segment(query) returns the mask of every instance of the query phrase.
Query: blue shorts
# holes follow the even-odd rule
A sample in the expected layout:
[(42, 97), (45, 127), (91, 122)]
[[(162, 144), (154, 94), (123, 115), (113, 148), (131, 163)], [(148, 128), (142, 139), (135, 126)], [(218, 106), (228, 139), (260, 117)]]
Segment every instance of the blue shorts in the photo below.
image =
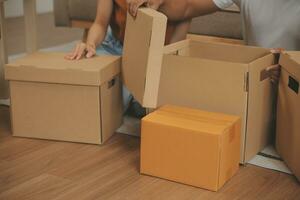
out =
[(120, 56), (122, 55), (123, 47), (120, 41), (113, 36), (112, 32), (110, 27), (109, 27), (105, 38), (101, 45), (99, 45), (96, 49), (97, 56), (98, 55), (116, 55)]

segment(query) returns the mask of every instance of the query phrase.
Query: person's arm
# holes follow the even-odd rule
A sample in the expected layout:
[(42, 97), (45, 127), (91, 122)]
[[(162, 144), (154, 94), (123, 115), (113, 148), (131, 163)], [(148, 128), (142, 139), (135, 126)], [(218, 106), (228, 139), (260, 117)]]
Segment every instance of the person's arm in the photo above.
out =
[(173, 43), (186, 39), (187, 34), (189, 29), (191, 20), (188, 20), (180, 22), (177, 23), (174, 31), (171, 38), (170, 37), (170, 41), (168, 41), (169, 44)]
[(219, 4), (216, 2), (224, 1), (231, 2), (232, 5), (232, 0), (189, 0), (191, 1), (187, 1), (186, 8), (183, 18), (185, 19), (189, 19), (200, 16), (209, 14), (217, 11), (220, 10)]
[(128, 8), (129, 12), (132, 16), (136, 16), (137, 10), (140, 6), (145, 5), (153, 9), (162, 11), (168, 18), (173, 19), (184, 20), (199, 16), (204, 15), (215, 12), (223, 8), (228, 7), (233, 4), (232, 0), (185, 0), (187, 1), (181, 0), (127, 0)]
[(112, 0), (98, 0), (97, 7), (97, 13), (96, 18), (88, 33), (86, 43), (82, 42), (78, 44), (77, 44), (72, 53), (69, 54), (64, 58), (72, 60), (77, 59), (81, 59), (85, 54), (88, 59), (96, 54), (96, 46), (100, 44), (101, 44), (105, 37), (113, 9), (113, 4)]
[(137, 9), (142, 6), (144, 5), (150, 8), (157, 10), (165, 1), (166, 0), (126, 0), (127, 2), (128, 11), (131, 15), (135, 17), (137, 14)]

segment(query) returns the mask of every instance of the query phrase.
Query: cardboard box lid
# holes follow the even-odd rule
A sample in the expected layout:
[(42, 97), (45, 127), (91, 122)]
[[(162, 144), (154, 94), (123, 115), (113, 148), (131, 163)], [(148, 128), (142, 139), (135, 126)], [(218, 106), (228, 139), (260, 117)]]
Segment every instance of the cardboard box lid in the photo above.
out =
[(154, 112), (142, 119), (145, 121), (149, 121), (156, 122), (162, 124), (173, 126), (186, 129), (193, 130), (203, 133), (207, 133), (211, 134), (220, 135), (226, 130), (239, 120), (240, 120), (240, 117), (226, 114), (209, 112), (205, 111), (182, 107), (170, 105), (164, 105)]
[(5, 78), (8, 80), (37, 82), (56, 83), (66, 84), (85, 85), (98, 86), (105, 82), (110, 80), (114, 76), (120, 73), (120, 68), (121, 58), (117, 56), (96, 56), (90, 59), (84, 59), (73, 61), (68, 60), (64, 59), (65, 53), (46, 53), (38, 52), (26, 56), (13, 62), (6, 65), (5, 68)]
[[(161, 13), (148, 8), (143, 8), (138, 10), (137, 17), (134, 19), (131, 15), (127, 15), (126, 29), (124, 43), (122, 63), (122, 69), (123, 81), (128, 89), (129, 89), (137, 101), (142, 102), (144, 107), (156, 107), (156, 103), (158, 92), (163, 52), (167, 22), (167, 17)], [(147, 84), (150, 80), (153, 84)]]

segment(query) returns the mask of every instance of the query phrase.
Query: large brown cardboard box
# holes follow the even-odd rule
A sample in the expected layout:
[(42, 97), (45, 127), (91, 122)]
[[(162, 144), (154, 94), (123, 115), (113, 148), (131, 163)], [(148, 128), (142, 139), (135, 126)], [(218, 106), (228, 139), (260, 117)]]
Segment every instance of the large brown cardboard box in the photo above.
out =
[(64, 60), (64, 53), (34, 53), (18, 60), (5, 66), (5, 78), (9, 80), (11, 100), (11, 109), (12, 131), (14, 136), (56, 140), (97, 144), (101, 144), (107, 140), (121, 124), (122, 120), (122, 105), (120, 75), (120, 57), (108, 56), (101, 56), (90, 59), (85, 59), (77, 61), (72, 61)]
[(278, 99), (277, 106), (276, 148), (278, 152), (283, 159), (294, 174), (300, 181), (300, 99), (299, 92), (300, 70), (300, 52), (287, 52), (280, 55), (280, 65), (282, 66), (281, 75), (279, 83)]
[(239, 117), (222, 114), (208, 112), (187, 108), (167, 105), (160, 108), (142, 119), (141, 134), (141, 173), (166, 179), (215, 191), (219, 189), (236, 173), (239, 168), (241, 122)]
[(242, 120), (241, 151), (241, 163), (247, 162), (267, 145), (270, 140), (272, 120), (273, 90), (268, 74), (265, 69), (274, 63), (274, 57), (268, 49), (238, 45), (222, 44), (195, 41), (187, 39), (164, 47), (164, 42), (167, 18), (162, 14), (150, 9), (140, 9), (135, 20), (131, 16), (127, 16), (127, 27), (125, 35), (124, 50), (122, 61), (122, 71), (124, 82), (135, 98), (146, 108), (156, 108), (165, 104), (170, 104), (195, 108), (215, 112), (225, 113), (240, 116)]

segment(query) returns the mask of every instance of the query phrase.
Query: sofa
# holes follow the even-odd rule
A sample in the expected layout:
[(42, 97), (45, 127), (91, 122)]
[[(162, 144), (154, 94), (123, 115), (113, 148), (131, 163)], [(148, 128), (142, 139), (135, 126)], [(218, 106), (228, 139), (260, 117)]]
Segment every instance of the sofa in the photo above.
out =
[[(241, 19), (239, 11), (237, 7), (233, 7), (226, 10), (219, 11), (213, 14), (208, 15), (199, 17), (193, 19), (189, 32), (193, 34), (220, 37), (236, 39), (242, 40), (242, 34)], [(55, 22), (56, 26), (62, 26), (82, 28), (86, 30), (90, 27), (96, 15), (97, 0), (54, 0), (54, 8)]]

